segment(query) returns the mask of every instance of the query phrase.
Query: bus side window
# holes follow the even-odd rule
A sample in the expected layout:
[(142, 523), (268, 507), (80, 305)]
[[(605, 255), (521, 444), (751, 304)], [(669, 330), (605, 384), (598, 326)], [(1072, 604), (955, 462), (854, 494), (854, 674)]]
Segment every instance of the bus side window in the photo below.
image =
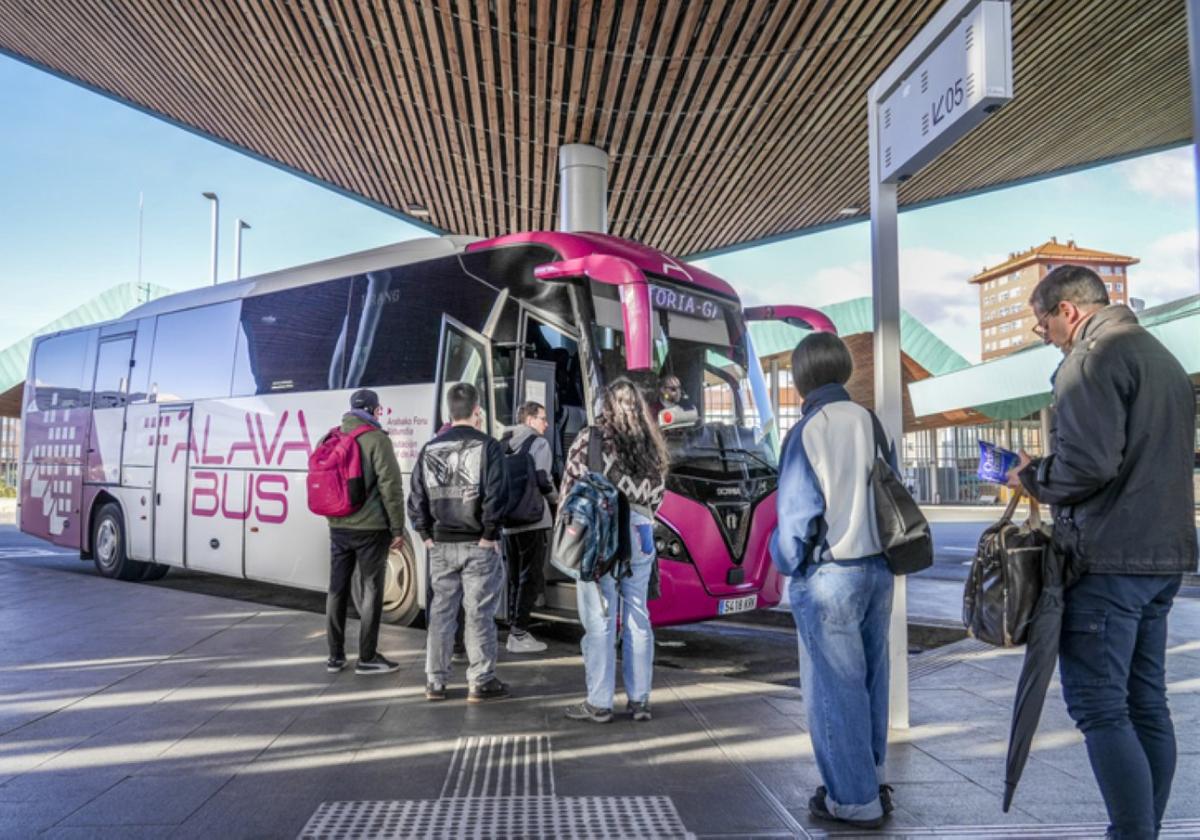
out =
[(352, 280), (344, 278), (247, 298), (243, 300), (237, 340), (233, 389), (234, 396), (296, 391), (317, 391), (341, 388), (344, 374), (344, 351), (348, 321), (347, 308)]
[(241, 301), (229, 301), (158, 316), (151, 369), (151, 391), (160, 403), (166, 402), (230, 396), (236, 333)]
[(39, 342), (35, 353), (33, 379), (35, 404), (38, 411), (91, 407), (91, 369), (94, 364), (97, 330), (92, 329), (49, 338)]
[(474, 330), (481, 330), (496, 300), (497, 290), (464, 272), (455, 256), (413, 264), (354, 277), (351, 297), (345, 387), (352, 388), (434, 382), (442, 316), (447, 315)]
[(146, 402), (149, 395), (151, 362), (156, 320), (153, 316), (138, 320), (133, 354), (133, 362), (129, 372), (128, 403)]

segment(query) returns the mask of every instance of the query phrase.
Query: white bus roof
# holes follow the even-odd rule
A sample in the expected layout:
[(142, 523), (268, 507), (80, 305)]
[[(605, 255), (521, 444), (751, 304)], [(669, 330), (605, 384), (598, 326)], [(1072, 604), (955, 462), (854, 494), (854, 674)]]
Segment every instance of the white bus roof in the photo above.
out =
[(162, 297), (136, 307), (117, 320), (127, 320), (151, 316), (308, 285), (324, 281), (459, 254), (470, 243), (478, 241), (478, 237), (460, 236), (440, 236), (419, 238), (317, 262), (284, 269), (239, 280), (193, 289)]

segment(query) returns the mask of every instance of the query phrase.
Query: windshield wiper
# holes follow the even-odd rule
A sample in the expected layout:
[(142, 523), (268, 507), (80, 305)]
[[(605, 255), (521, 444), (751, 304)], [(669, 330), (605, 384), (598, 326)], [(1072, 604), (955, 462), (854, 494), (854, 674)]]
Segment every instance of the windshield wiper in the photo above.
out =
[(687, 449), (698, 451), (718, 452), (723, 459), (726, 453), (736, 453), (744, 455), (756, 461), (769, 470), (777, 470), (776, 466), (757, 454), (750, 450), (738, 447), (691, 446)]

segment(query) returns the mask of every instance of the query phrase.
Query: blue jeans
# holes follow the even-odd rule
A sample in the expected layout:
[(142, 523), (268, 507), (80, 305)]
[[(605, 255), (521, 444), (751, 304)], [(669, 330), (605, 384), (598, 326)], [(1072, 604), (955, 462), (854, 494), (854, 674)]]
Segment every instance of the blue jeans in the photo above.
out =
[(587, 701), (593, 708), (612, 709), (615, 687), (615, 639), (617, 615), (619, 608), (623, 627), (622, 654), (624, 688), (630, 702), (648, 702), (651, 689), (653, 658), (653, 637), (647, 601), (647, 591), (655, 559), (652, 538), (647, 548), (643, 542), (644, 528), (653, 528), (652, 521), (636, 512), (631, 512), (632, 575), (618, 580), (609, 574), (597, 582), (578, 582), (576, 586), (578, 611), (585, 633), (581, 643), (587, 687)]
[(436, 542), (427, 552), (430, 585), (432, 593), (427, 618), (426, 674), (429, 682), (444, 684), (449, 679), (460, 606), (464, 609), (465, 641), (469, 662), (466, 674), (468, 686), (482, 686), (494, 678), (497, 655), (497, 632), (495, 617), (501, 596), (503, 572), (500, 550), (483, 548), (475, 542)]
[(1070, 715), (1085, 738), (1089, 759), (1108, 811), (1110, 836), (1118, 838), (1156, 838), (1168, 800), (1176, 764), (1176, 741), (1166, 697), (1165, 664), (1168, 613), (1181, 584), (1181, 575), (1128, 575), (1086, 574), (1065, 593), (1065, 610), (1060, 645), (1060, 673), (1064, 696)]
[(846, 819), (872, 819), (883, 815), (878, 792), (887, 747), (889, 684), (889, 633), (894, 577), (881, 555), (847, 562), (808, 563), (789, 583), (790, 600), (799, 635), (801, 681), (815, 757), (827, 791), (826, 803), (832, 815)]

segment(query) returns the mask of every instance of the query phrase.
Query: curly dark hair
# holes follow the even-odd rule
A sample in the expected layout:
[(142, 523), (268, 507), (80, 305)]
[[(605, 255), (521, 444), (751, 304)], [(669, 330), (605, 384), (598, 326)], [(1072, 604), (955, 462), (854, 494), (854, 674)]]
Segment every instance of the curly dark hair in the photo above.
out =
[(604, 440), (615, 455), (622, 472), (632, 476), (657, 475), (660, 479), (665, 476), (669, 463), (669, 455), (663, 438), (638, 387), (630, 380), (622, 378), (614, 381), (605, 389), (598, 424)]

